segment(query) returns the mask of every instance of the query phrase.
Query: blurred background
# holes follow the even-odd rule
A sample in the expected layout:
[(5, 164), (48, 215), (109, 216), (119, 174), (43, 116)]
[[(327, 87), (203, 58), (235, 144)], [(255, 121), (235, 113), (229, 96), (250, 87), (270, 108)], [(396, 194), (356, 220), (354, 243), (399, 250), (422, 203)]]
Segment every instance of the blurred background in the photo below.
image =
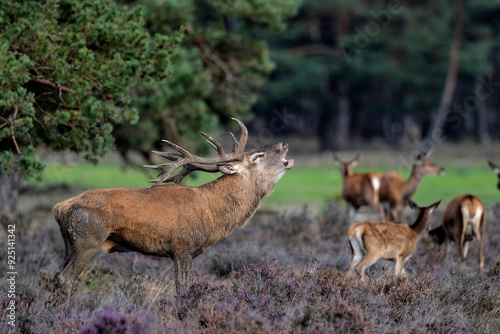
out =
[[(203, 131), (229, 144), (227, 132), (238, 129), (229, 118), (236, 117), (248, 124), (251, 148), (286, 139), (291, 145), (289, 156), (296, 159), (296, 168), (278, 186), (274, 201), (296, 204), (310, 202), (314, 205), (340, 197), (341, 177), (330, 156), (334, 150), (346, 160), (361, 152), (359, 171), (395, 169), (408, 176), (415, 154), (422, 150), (429, 151), (433, 160), (447, 167), (447, 176), (425, 180), (416, 198), (424, 200), (441, 188), (445, 199), (463, 192), (481, 192), (489, 204), (496, 201), (496, 177), (486, 165), (487, 159), (500, 160), (500, 114), (497, 109), (500, 104), (500, 1), (462, 0), (408, 1), (306, 0), (239, 0), (167, 1), (151, 0), (123, 1), (102, 0), (94, 1), (61, 0), (40, 2), (5, 3), (1, 5), (0, 33), (4, 36), (0, 53), (2, 102), (0, 106), (0, 197), (4, 217), (12, 217), (18, 190), (24, 187), (69, 184), (82, 188), (97, 187), (145, 186), (153, 174), (144, 175), (141, 164), (158, 161), (151, 154), (151, 149), (161, 149), (161, 139), (170, 139), (199, 154), (209, 154), (209, 147), (198, 133)], [(206, 176), (201, 176), (191, 184), (207, 182)]]

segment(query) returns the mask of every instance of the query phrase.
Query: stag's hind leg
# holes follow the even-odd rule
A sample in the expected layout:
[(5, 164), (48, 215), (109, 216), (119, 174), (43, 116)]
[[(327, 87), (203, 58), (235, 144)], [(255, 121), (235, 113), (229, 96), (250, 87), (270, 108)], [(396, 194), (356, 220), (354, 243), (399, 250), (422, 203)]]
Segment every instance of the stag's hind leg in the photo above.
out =
[(68, 284), (69, 291), (71, 291), (74, 282), (92, 259), (99, 253), (103, 244), (107, 237), (108, 236), (99, 237), (95, 234), (87, 234), (86, 237), (77, 239), (74, 243), (74, 247), (71, 259), (63, 271), (60, 276), (64, 283)]
[(59, 280), (59, 276), (63, 270), (67, 267), (71, 260), (73, 255), (73, 247), (71, 242), (69, 238), (64, 238), (65, 246), (65, 254), (63, 259), (61, 263), (55, 273), (52, 280), (54, 284), (58, 285), (60, 284)]

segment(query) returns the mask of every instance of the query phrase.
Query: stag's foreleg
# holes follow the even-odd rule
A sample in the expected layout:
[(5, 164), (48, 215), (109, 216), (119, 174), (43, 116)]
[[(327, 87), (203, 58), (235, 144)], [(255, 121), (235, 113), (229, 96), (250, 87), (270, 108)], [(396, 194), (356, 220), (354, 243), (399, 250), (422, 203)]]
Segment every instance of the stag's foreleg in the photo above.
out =
[(187, 292), (190, 287), (191, 283), (192, 262), (193, 258), (192, 255), (186, 252), (181, 252), (174, 255), (174, 270), (176, 290), (177, 296)]

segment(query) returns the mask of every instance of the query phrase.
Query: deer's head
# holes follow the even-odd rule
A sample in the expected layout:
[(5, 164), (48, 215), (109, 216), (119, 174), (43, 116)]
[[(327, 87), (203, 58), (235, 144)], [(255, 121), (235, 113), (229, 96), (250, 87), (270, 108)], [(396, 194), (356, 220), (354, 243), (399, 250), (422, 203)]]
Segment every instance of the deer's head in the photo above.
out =
[(356, 154), (356, 155), (352, 160), (345, 162), (339, 159), (337, 155), (335, 153), (334, 155), (334, 159), (337, 164), (340, 168), (341, 173), (343, 178), (344, 177), (345, 177), (353, 175), (353, 168), (357, 166), (359, 159), (359, 154)]
[(445, 168), (441, 167), (434, 163), (429, 160), (426, 154), (419, 154), (414, 164), (414, 172), (421, 176), (430, 175), (443, 175), (445, 172)]
[[(238, 120), (233, 118), (233, 119), (239, 126), (241, 130), (241, 136), (239, 142), (231, 132), (233, 140), (233, 147), (232, 152), (225, 154), (222, 147), (215, 139), (206, 134), (202, 133), (203, 136), (207, 138), (207, 142), (217, 151), (218, 155), (213, 158), (206, 158), (195, 156), (184, 149), (169, 141), (163, 141), (180, 153), (162, 152), (154, 152), (172, 161), (164, 164), (144, 167), (153, 168), (160, 170), (160, 175), (164, 174), (160, 180), (155, 181), (155, 186), (163, 182), (169, 182), (180, 183), (184, 177), (193, 171), (198, 170), (209, 172), (220, 172), (227, 175), (237, 175), (244, 179), (251, 180), (260, 191), (263, 196), (267, 196), (272, 190), (281, 177), (294, 166), (294, 159), (286, 160), (286, 154), (288, 150), (288, 143), (279, 143), (262, 147), (248, 152), (244, 152), (248, 137), (248, 132), (243, 123)], [(182, 171), (172, 176), (172, 173), (182, 166)]]

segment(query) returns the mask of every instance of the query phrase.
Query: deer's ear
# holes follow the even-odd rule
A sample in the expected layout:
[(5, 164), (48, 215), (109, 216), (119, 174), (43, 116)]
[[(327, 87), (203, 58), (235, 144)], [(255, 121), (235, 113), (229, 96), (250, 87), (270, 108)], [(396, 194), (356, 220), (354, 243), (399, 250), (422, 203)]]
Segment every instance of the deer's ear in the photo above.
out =
[(491, 161), (488, 161), (489, 166), (491, 167), (496, 174), (500, 174), (500, 166), (499, 166), (495, 164)]
[(408, 201), (409, 207), (413, 210), (414, 210), (418, 209), (418, 205), (410, 199)]
[(232, 162), (227, 162), (229, 163), (225, 163), (217, 165), (218, 168), (221, 173), (226, 174), (234, 174), (240, 171), (240, 166), (238, 163)]
[(431, 214), (439, 205), (442, 201), (443, 200), (439, 200), (439, 201), (433, 204), (429, 207), (430, 211)]
[(351, 161), (350, 163), (349, 163), (352, 168), (356, 167), (358, 165), (359, 157), (360, 159), (359, 152)]
[(261, 152), (256, 152), (258, 153), (255, 153), (250, 156), (250, 160), (252, 163), (257, 162), (264, 158), (265, 157), (265, 153)]
[(343, 163), (342, 162), (336, 154), (334, 152), (333, 157), (334, 161), (339, 165)]

